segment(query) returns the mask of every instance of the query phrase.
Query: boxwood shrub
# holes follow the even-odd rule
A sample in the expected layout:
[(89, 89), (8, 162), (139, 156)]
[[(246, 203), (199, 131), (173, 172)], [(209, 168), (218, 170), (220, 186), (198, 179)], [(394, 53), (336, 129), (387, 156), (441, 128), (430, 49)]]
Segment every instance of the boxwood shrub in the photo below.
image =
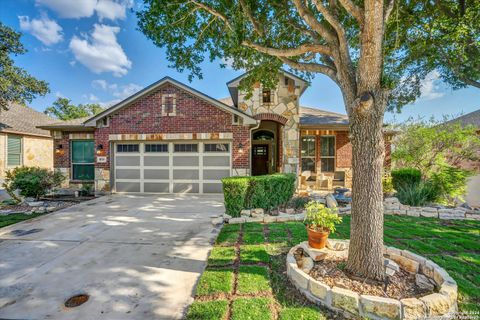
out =
[(405, 188), (410, 186), (419, 184), (422, 179), (422, 175), (419, 169), (411, 168), (402, 168), (400, 169), (392, 170), (391, 173), (393, 188), (398, 191), (402, 188)]
[(224, 198), (226, 213), (234, 217), (240, 216), (240, 211), (244, 209), (257, 208), (262, 208), (268, 211), (281, 205), (285, 205), (292, 198), (295, 191), (295, 174), (271, 174), (273, 175), (238, 177), (231, 177), (222, 179)]

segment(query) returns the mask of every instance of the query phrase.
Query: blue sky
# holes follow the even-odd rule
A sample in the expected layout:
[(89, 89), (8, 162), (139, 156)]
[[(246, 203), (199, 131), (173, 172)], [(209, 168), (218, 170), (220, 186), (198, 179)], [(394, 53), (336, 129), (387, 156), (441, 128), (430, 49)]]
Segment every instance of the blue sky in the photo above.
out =
[[(38, 78), (49, 82), (51, 93), (46, 96), (35, 99), (30, 105), (41, 112), (59, 96), (67, 97), (75, 103), (95, 103), (110, 104), (120, 100), (167, 75), (188, 84), (188, 73), (180, 73), (168, 66), (163, 49), (156, 47), (138, 30), (135, 14), (130, 11), (137, 8), (132, 0), (1, 0), (0, 20), (9, 26), (24, 33), (22, 41), (28, 50), (26, 54), (16, 58), (16, 63)], [(405, 106), (401, 114), (386, 113), (386, 121), (396, 119), (400, 121), (412, 116), (426, 117), (468, 113), (480, 108), (480, 90), (472, 88), (453, 91), (439, 81), (436, 74), (432, 74), (423, 84), (422, 97), (412, 105)], [(334, 83), (326, 77), (319, 75), (312, 81), (312, 85), (301, 98), (301, 104), (341, 113), (345, 113), (340, 91)], [(242, 73), (234, 70), (220, 68), (220, 62), (214, 63), (205, 62), (202, 66), (204, 77), (201, 81), (196, 79), (189, 85), (215, 98), (221, 98), (229, 95), (225, 83)]]

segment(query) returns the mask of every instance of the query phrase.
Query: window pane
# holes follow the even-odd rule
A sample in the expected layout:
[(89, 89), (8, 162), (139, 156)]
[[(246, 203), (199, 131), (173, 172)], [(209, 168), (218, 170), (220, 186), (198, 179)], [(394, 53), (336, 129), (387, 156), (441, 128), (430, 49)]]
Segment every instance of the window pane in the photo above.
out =
[(175, 144), (174, 147), (174, 152), (198, 152), (198, 144)]
[(7, 138), (7, 165), (10, 166), (16, 166), (21, 165), (21, 144), (22, 138), (19, 136), (10, 136), (10, 134)]
[(139, 152), (139, 145), (137, 144), (118, 144), (117, 147), (117, 152)]
[(94, 141), (72, 141), (72, 163), (93, 163), (94, 161)]
[(334, 158), (322, 158), (321, 161), (321, 171), (324, 172), (334, 172)]
[(270, 103), (272, 99), (271, 98), (271, 90), (263, 90), (262, 93), (263, 103)]
[(228, 152), (229, 150), (229, 145), (225, 143), (221, 143), (223, 144), (205, 144), (204, 147), (204, 151), (207, 152)]
[(145, 152), (168, 152), (168, 144), (146, 144), (145, 147)]
[(334, 156), (335, 154), (335, 137), (331, 136), (327, 137), (321, 137), (321, 142), (320, 140), (321, 148), (321, 156)]
[(94, 165), (90, 164), (89, 165), (81, 164), (74, 164), (73, 167), (73, 180), (94, 180)]
[(302, 147), (301, 153), (302, 157), (304, 156), (315, 157), (315, 137), (313, 136), (303, 136), (301, 141)]
[(315, 160), (312, 158), (302, 158), (301, 161), (301, 170), (304, 171), (310, 171), (315, 172)]

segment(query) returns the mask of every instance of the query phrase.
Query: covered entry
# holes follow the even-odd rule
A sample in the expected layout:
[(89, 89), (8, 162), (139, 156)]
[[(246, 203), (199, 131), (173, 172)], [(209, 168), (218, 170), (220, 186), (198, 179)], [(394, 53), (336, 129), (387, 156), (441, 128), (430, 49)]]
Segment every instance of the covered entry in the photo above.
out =
[(280, 170), (281, 148), (281, 131), (282, 125), (274, 121), (266, 120), (262, 120), (259, 128), (252, 132), (252, 153), (251, 157), (252, 169), (252, 175), (264, 175), (282, 171)]
[(183, 141), (175, 142), (153, 141), (151, 142), (118, 142), (114, 144), (114, 166), (113, 175), (115, 192), (154, 193), (222, 193), (222, 187), (220, 179), (231, 175), (231, 143), (227, 141)]

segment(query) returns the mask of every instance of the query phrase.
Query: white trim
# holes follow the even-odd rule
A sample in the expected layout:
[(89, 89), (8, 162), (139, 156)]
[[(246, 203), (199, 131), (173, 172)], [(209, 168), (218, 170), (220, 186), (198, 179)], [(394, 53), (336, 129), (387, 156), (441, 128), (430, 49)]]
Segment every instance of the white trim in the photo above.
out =
[(228, 106), (217, 100), (212, 98), (169, 77), (166, 77), (162, 79), (131, 96), (93, 117), (84, 122), (84, 126), (96, 126), (96, 121), (101, 118), (105, 116), (109, 115), (117, 111), (122, 108), (127, 106), (132, 103), (144, 96), (154, 91), (158, 88), (167, 83), (171, 84), (192, 94), (227, 112), (238, 115), (243, 118), (245, 124), (256, 124), (257, 120), (254, 119), (248, 115), (234, 108)]

